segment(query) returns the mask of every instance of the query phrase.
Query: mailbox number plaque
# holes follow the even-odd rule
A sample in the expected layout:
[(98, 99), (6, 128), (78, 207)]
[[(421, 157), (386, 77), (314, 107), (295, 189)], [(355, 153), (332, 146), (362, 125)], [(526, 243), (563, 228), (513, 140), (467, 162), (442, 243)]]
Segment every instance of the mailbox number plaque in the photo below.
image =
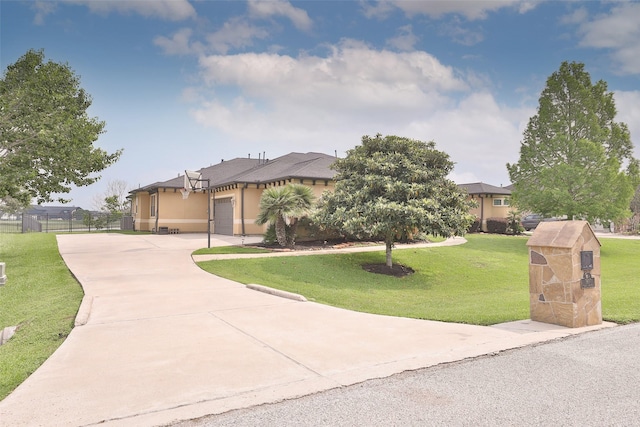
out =
[(593, 268), (593, 251), (582, 251), (580, 252), (581, 260), (581, 270), (592, 270)]
[(581, 263), (581, 268), (584, 272), (581, 281), (581, 288), (595, 288), (595, 279), (591, 276), (590, 272), (593, 268), (593, 251), (580, 251)]

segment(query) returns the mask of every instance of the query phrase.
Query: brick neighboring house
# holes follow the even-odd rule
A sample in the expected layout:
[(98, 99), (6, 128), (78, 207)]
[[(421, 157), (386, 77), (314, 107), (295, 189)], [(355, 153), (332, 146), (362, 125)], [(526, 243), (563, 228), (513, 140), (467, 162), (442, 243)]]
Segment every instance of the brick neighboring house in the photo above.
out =
[(478, 203), (478, 207), (469, 212), (473, 214), (480, 220), (482, 230), (487, 232), (486, 223), (486, 219), (496, 217), (507, 218), (508, 214), (511, 209), (510, 202), (511, 190), (511, 186), (503, 187), (498, 187), (481, 182), (476, 183), (458, 184), (460, 188), (466, 191), (470, 199), (474, 200)]
[[(336, 160), (335, 156), (311, 152), (309, 153), (291, 153), (272, 160), (244, 158), (237, 158), (208, 167), (200, 169), (201, 179), (209, 179), (211, 192), (211, 229), (213, 233), (227, 235), (257, 235), (265, 233), (266, 226), (259, 226), (254, 223), (259, 211), (259, 202), (264, 189), (295, 183), (310, 186), (317, 198), (326, 190), (333, 190), (335, 173), (329, 166)], [(156, 232), (162, 228), (177, 229), (181, 232), (207, 232), (207, 190), (205, 181), (202, 189), (191, 192), (187, 199), (183, 199), (181, 190), (184, 186), (184, 174), (172, 179), (147, 185), (130, 192), (135, 230)]]

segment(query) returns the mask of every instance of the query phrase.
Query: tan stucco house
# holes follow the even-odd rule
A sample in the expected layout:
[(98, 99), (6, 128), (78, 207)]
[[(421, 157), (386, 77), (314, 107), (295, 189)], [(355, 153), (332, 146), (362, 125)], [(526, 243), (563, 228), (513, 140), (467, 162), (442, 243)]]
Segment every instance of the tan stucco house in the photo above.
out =
[[(259, 226), (254, 223), (259, 211), (259, 201), (264, 189), (295, 183), (310, 186), (317, 198), (326, 190), (333, 190), (335, 172), (329, 167), (337, 158), (326, 154), (310, 152), (311, 153), (291, 153), (272, 160), (244, 158), (238, 158), (200, 169), (201, 180), (209, 179), (211, 202), (210, 209), (212, 233), (227, 235), (258, 235), (264, 233), (266, 226)], [(184, 200), (181, 190), (184, 186), (184, 174), (172, 179), (144, 186), (130, 192), (134, 222), (134, 229), (138, 231), (150, 231), (175, 230), (181, 232), (207, 232), (207, 183), (202, 181), (202, 189), (193, 191)]]
[(469, 212), (476, 216), (480, 221), (481, 227), (483, 231), (487, 231), (486, 224), (487, 218), (507, 218), (508, 214), (511, 209), (510, 203), (511, 191), (510, 187), (498, 187), (481, 182), (476, 183), (458, 184), (460, 188), (467, 192), (469, 198), (476, 201), (478, 206)]

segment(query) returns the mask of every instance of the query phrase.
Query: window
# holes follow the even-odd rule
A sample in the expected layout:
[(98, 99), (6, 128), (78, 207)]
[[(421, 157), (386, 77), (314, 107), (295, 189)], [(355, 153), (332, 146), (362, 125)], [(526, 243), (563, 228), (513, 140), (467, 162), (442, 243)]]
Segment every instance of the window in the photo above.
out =
[(154, 194), (155, 195), (151, 195), (150, 202), (150, 215), (151, 217), (155, 217), (156, 215), (156, 195)]
[(510, 200), (507, 198), (495, 198), (497, 199), (493, 199), (493, 206), (510, 206)]

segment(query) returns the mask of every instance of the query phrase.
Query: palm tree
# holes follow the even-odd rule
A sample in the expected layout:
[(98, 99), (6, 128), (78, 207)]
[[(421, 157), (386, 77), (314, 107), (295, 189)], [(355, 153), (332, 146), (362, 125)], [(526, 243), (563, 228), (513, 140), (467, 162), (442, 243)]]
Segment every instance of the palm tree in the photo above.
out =
[[(256, 224), (261, 225), (271, 222), (275, 227), (276, 237), (279, 244), (284, 247), (293, 247), (295, 243), (295, 235), (299, 219), (307, 215), (311, 210), (315, 197), (310, 187), (299, 184), (290, 184), (283, 187), (271, 187), (263, 191), (260, 202), (260, 211), (256, 220)], [(290, 228), (288, 237), (287, 235), (287, 224)]]
[(310, 214), (315, 201), (315, 197), (311, 188), (307, 186), (298, 184), (291, 184), (287, 186), (293, 194), (295, 201), (295, 208), (293, 213), (289, 217), (290, 234), (287, 237), (287, 245), (293, 248), (295, 241), (299, 218), (300, 219)]

